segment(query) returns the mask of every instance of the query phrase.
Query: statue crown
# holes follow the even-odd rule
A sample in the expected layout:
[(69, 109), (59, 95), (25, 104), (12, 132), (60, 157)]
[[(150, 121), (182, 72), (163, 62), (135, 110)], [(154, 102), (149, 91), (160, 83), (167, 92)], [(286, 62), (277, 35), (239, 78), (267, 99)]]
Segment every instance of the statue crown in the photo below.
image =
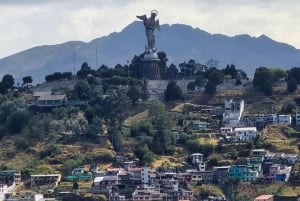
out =
[(151, 10), (151, 16), (153, 14), (157, 15), (158, 13), (158, 11), (156, 10)]

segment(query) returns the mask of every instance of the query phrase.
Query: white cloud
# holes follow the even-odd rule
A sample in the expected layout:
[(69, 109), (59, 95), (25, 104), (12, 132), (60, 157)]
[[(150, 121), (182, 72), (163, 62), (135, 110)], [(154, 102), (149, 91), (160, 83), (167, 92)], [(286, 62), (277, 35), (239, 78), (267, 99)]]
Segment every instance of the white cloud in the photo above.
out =
[(78, 0), (10, 0), (8, 1), (0, 1), (0, 33), (1, 39), (0, 58), (34, 46), (40, 45), (61, 43), (72, 40), (78, 40), (89, 41), (97, 37), (103, 36), (115, 31), (121, 31), (123, 28), (136, 19), (136, 15), (146, 14), (149, 15), (152, 9), (157, 9), (159, 13), (159, 17), (161, 24), (169, 23), (167, 24), (181, 23), (188, 24), (194, 27), (198, 27), (211, 33), (220, 33), (228, 35), (247, 34), (253, 36), (257, 36), (263, 33), (278, 41), (285, 42), (300, 48), (300, 38), (298, 35), (300, 28), (298, 24), (300, 18), (298, 13), (300, 9), (300, 2), (297, 0), (270, 0), (266, 1), (256, 0), (230, 0), (226, 1), (220, 0), (191, 0), (187, 1), (177, 0), (155, 0), (151, 1), (147, 0), (128, 0), (124, 1), (114, 0), (88, 0), (84, 1)]

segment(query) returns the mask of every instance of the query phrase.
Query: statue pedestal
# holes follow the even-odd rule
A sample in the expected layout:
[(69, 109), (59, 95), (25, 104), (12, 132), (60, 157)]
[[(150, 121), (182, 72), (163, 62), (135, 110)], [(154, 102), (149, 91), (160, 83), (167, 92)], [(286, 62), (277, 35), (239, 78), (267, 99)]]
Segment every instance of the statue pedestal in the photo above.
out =
[(159, 67), (159, 63), (160, 61), (156, 52), (150, 52), (145, 54), (142, 60), (142, 76), (143, 78), (147, 78), (153, 80), (159, 80), (160, 78)]

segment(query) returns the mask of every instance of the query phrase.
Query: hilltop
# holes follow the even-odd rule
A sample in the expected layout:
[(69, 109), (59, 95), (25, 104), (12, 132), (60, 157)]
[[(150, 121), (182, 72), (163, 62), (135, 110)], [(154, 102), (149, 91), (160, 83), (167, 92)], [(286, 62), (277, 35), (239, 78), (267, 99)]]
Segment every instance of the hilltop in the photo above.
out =
[[(193, 191), (196, 198), (206, 198), (210, 195), (231, 197), (227, 194), (233, 189), (226, 189), (219, 180), (215, 180), (215, 167), (239, 167), (248, 168), (248, 161), (254, 149), (265, 149), (278, 155), (291, 156), (294, 170), (299, 170), (300, 165), (294, 160), (299, 152), (299, 132), (294, 122), (288, 122), (288, 125), (281, 125), (277, 120), (268, 125), (255, 120), (254, 124), (257, 129), (252, 126), (244, 129), (249, 129), (256, 136), (248, 138), (238, 137), (238, 133), (232, 129), (238, 126), (232, 124), (229, 133), (222, 133), (221, 128), (227, 123), (223, 121), (225, 99), (228, 109), (244, 108), (244, 115), (253, 116), (285, 114), (293, 116), (299, 107), (296, 102), (299, 102), (297, 84), (294, 92), (288, 91), (287, 82), (282, 78), (291, 79), (292, 74), (279, 69), (263, 69), (263, 72), (269, 72), (271, 94), (266, 97), (265, 92), (253, 87), (253, 81), (233, 65), (221, 70), (214, 67), (208, 69), (200, 68), (195, 62), (191, 61), (186, 64), (186, 69), (193, 69), (186, 80), (186, 73), (178, 72), (168, 80), (145, 80), (138, 77), (128, 77), (128, 70), (134, 75), (136, 68), (129, 69), (128, 66), (119, 66), (113, 69), (103, 66), (95, 71), (85, 63), (77, 73), (77, 78), (67, 74), (57, 73), (47, 76), (47, 82), (31, 87), (25, 83), (21, 86), (14, 87), (9, 75), (2, 83), (2, 93), (0, 97), (0, 132), (2, 139), (0, 143), (1, 169), (15, 169), (23, 173), (25, 187), (30, 188), (30, 174), (61, 173), (64, 183), (56, 188), (60, 190), (71, 190), (73, 184), (67, 178), (75, 167), (82, 167), (91, 175), (91, 169), (104, 171), (108, 168), (126, 167), (125, 162), (132, 162), (139, 168), (155, 168), (156, 173), (187, 173), (203, 168), (193, 163), (191, 158), (195, 154), (202, 157), (205, 167), (212, 177), (202, 177), (201, 181), (186, 181), (179, 185), (185, 189)], [(249, 178), (237, 178), (238, 182), (225, 179), (230, 177), (219, 177), (237, 188), (239, 198), (249, 196), (246, 200), (252, 199), (258, 186), (270, 193), (277, 189), (276, 195), (284, 194), (281, 192), (294, 191), (294, 184), (287, 181), (283, 191), (281, 186), (276, 186), (270, 190), (268, 185), (260, 186), (260, 182), (270, 182), (267, 178), (255, 173), (250, 179), (252, 185), (247, 196), (238, 191), (245, 186), (243, 182), (249, 182)], [(167, 94), (177, 94), (170, 101), (156, 100), (157, 96), (162, 98)], [(89, 180), (83, 184), (82, 190), (89, 189), (93, 181)], [(244, 124), (252, 123), (245, 118), (240, 121)], [(126, 193), (132, 193), (133, 189)], [(262, 161), (258, 162), (263, 166)]]
[[(251, 76), (254, 74), (254, 69), (260, 66), (275, 67), (279, 67), (287, 69), (300, 65), (300, 51), (293, 46), (275, 41), (265, 35), (257, 37), (252, 37), (248, 35), (239, 35), (231, 37), (220, 34), (211, 34), (201, 29), (182, 24), (174, 24), (172, 25), (164, 24), (156, 36), (158, 51), (163, 51), (167, 54), (169, 65), (173, 63), (177, 65), (186, 61), (193, 59), (202, 64), (206, 64), (211, 59), (217, 61), (218, 67), (222, 68), (229, 64), (233, 64), (247, 73)], [(91, 66), (96, 69), (103, 64), (113, 67), (118, 64), (127, 64), (133, 59), (134, 55), (139, 55), (144, 52), (145, 39), (143, 26), (141, 22), (135, 21), (130, 24), (120, 32), (115, 32), (103, 37), (97, 38), (87, 43), (79, 41), (69, 41), (61, 44), (40, 46), (29, 49), (4, 58), (0, 59), (0, 76), (9, 73), (20, 80), (25, 76), (30, 75), (35, 78), (34, 83), (41, 83), (44, 79), (45, 75), (55, 72), (73, 72), (78, 70), (83, 62), (87, 62)]]

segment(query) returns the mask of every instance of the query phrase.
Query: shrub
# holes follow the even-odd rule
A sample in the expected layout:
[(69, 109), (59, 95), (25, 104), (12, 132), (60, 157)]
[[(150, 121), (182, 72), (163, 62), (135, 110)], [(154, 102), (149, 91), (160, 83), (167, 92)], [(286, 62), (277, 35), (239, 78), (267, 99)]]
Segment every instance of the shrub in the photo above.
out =
[(29, 140), (23, 137), (19, 137), (15, 140), (14, 144), (16, 147), (16, 148), (20, 150), (24, 150), (30, 147), (30, 143)]
[(113, 153), (109, 152), (106, 152), (101, 154), (97, 157), (97, 160), (100, 162), (108, 163), (113, 162), (115, 157), (114, 157)]

